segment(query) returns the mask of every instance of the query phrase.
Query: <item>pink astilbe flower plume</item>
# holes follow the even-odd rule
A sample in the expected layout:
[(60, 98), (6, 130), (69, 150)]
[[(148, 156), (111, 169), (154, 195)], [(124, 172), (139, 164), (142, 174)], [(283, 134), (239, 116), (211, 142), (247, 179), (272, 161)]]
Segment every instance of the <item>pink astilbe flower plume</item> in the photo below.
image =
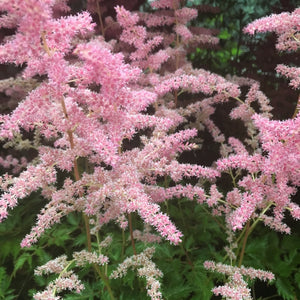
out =
[(299, 41), (300, 19), (300, 9), (298, 8), (291, 13), (284, 12), (280, 14), (274, 14), (270, 16), (259, 19), (246, 26), (244, 30), (246, 33), (253, 34), (256, 32), (275, 32), (278, 36), (278, 40), (276, 46), (278, 50), (289, 50), (296, 51), (299, 47)]
[(152, 70), (158, 70), (161, 66), (161, 64), (168, 60), (169, 56), (167, 51), (161, 50), (154, 52), (154, 49), (162, 43), (164, 37), (157, 35), (152, 38), (148, 33), (146, 27), (137, 24), (140, 18), (139, 18), (138, 14), (134, 14), (128, 11), (123, 7), (116, 6), (117, 20), (123, 30), (120, 37), (120, 40), (128, 44), (133, 46), (136, 50), (130, 54), (130, 59), (132, 60), (132, 64), (140, 67), (144, 69), (150, 68)]
[[(227, 203), (219, 211), (226, 212), (228, 222), (233, 230), (242, 229), (245, 223), (251, 219), (260, 218), (268, 226), (280, 232), (290, 233), (290, 228), (283, 223), (284, 213), (288, 210), (295, 219), (299, 219), (299, 204), (292, 202), (292, 197), (296, 192), (299, 185), (299, 128), (299, 115), (297, 107), (292, 120), (274, 121), (270, 120), (271, 115), (269, 101), (263, 93), (259, 91), (258, 83), (252, 83), (246, 97), (246, 101), (233, 109), (230, 115), (233, 119), (238, 118), (244, 121), (250, 138), (244, 141), (252, 147), (252, 154), (233, 139), (230, 140), (232, 153), (227, 152), (227, 157), (217, 160), (218, 171), (227, 171), (232, 169), (247, 170), (247, 175), (239, 179), (237, 184), (241, 191), (235, 190), (235, 197), (231, 192), (227, 194)], [(244, 31), (249, 33), (273, 31), (278, 35), (277, 48), (281, 50), (296, 51), (299, 47), (299, 8), (293, 12), (274, 15), (257, 20), (247, 26)], [(279, 65), (276, 70), (283, 75), (292, 79), (290, 85), (299, 88), (299, 68)], [(259, 105), (259, 114), (250, 106), (255, 100)], [(265, 211), (272, 212), (272, 215), (266, 215)]]
[(115, 279), (125, 276), (129, 268), (137, 269), (138, 277), (146, 277), (146, 283), (147, 293), (151, 298), (153, 300), (157, 300), (162, 299), (162, 295), (160, 289), (160, 285), (159, 278), (163, 276), (162, 272), (161, 272), (151, 260), (156, 248), (152, 247), (146, 249), (141, 253), (137, 255), (134, 255), (125, 259), (123, 263), (119, 265), (117, 269), (113, 271), (110, 277)]
[[(270, 16), (259, 19), (253, 22), (247, 26), (244, 30), (246, 33), (253, 34), (256, 32), (275, 32), (278, 37), (276, 45), (276, 48), (281, 51), (297, 51), (300, 46), (300, 8), (296, 8), (293, 12), (289, 13), (285, 12), (277, 15), (274, 14)], [(299, 67), (289, 67), (281, 64), (277, 66), (276, 71), (281, 74), (291, 79), (290, 85), (295, 88), (299, 88), (300, 83), (299, 80), (299, 73), (300, 75)]]
[[(194, 69), (186, 55), (196, 47), (214, 47), (218, 42), (217, 31), (191, 27), (198, 16), (198, 10), (184, 5), (180, 0), (162, 0), (150, 1), (151, 13), (131, 11), (122, 6), (114, 7), (106, 1), (87, 0), (87, 7), (93, 15), (85, 11), (73, 15), (67, 0), (3, 0), (0, 4), (0, 27), (4, 29), (4, 37), (0, 46), (0, 64), (15, 64), (21, 71), (13, 78), (0, 80), (0, 92), (12, 101), (14, 110), (0, 116), (0, 140), (4, 146), (0, 166), (9, 171), (0, 177), (0, 222), (7, 218), (10, 210), (16, 207), (19, 201), (36, 192), (45, 203), (30, 231), (21, 242), (21, 247), (31, 247), (49, 229), (59, 225), (71, 213), (83, 215), (88, 249), (78, 249), (68, 257), (63, 255), (36, 269), (36, 275), (53, 274), (57, 277), (50, 282), (45, 290), (35, 294), (33, 299), (62, 299), (58, 294), (69, 291), (80, 293), (85, 288), (73, 269), (86, 268), (92, 265), (112, 296), (108, 282), (109, 278), (123, 277), (129, 268), (137, 269), (138, 276), (145, 278), (147, 292), (151, 299), (162, 299), (159, 279), (162, 273), (151, 260), (155, 248), (149, 247), (137, 255), (134, 241), (149, 243), (166, 241), (175, 245), (181, 243), (183, 235), (173, 222), (173, 216), (163, 210), (161, 203), (176, 198), (186, 198), (200, 205), (205, 204), (216, 216), (224, 215), (230, 245), (227, 249), (230, 259), (235, 260), (237, 255), (233, 250), (242, 248), (235, 239), (235, 232), (247, 225), (241, 236), (246, 243), (248, 231), (252, 231), (258, 220), (276, 231), (289, 233), (290, 229), (283, 221), (287, 210), (295, 220), (300, 218), (300, 207), (292, 198), (300, 184), (300, 115), (296, 109), (292, 119), (281, 121), (271, 121), (271, 106), (256, 81), (243, 78), (225, 78), (202, 69)], [(228, 281), (225, 285), (214, 288), (213, 292), (228, 299), (252, 299), (245, 278), (273, 280), (273, 273), (206, 261), (205, 268), (227, 275)], [(277, 49), (291, 51), (299, 48), (299, 8), (292, 13), (271, 16), (254, 22), (245, 29), (247, 33), (274, 31), (279, 35)], [(134, 255), (126, 259), (109, 275), (107, 271), (109, 245), (112, 240), (110, 233), (100, 231), (110, 230), (109, 223), (117, 223), (123, 232), (122, 257), (126, 252), (125, 230), (129, 230)], [(213, 115), (220, 104), (230, 101), (238, 102), (229, 114), (231, 118), (244, 122), (248, 137), (243, 141), (226, 136), (214, 122)], [(221, 157), (210, 167), (181, 161), (184, 152), (198, 150), (203, 142), (199, 132), (207, 130), (220, 149)], [(277, 72), (291, 79), (291, 86), (299, 88), (299, 68), (278, 65)], [(218, 180), (222, 181), (222, 172), (232, 177), (233, 189), (224, 193)], [(30, 152), (28, 160), (11, 153), (9, 147)], [(131, 219), (132, 214), (142, 227), (132, 228)], [(93, 20), (99, 21), (99, 26)]]
[(212, 289), (213, 293), (216, 295), (220, 295), (224, 297), (229, 300), (252, 300), (251, 291), (243, 277), (247, 277), (252, 280), (256, 278), (266, 281), (268, 280), (271, 281), (275, 279), (274, 275), (270, 272), (252, 268), (247, 268), (243, 266), (239, 268), (211, 261), (204, 261), (204, 267), (209, 270), (215, 272), (224, 274), (228, 277), (228, 281), (225, 285), (216, 287)]

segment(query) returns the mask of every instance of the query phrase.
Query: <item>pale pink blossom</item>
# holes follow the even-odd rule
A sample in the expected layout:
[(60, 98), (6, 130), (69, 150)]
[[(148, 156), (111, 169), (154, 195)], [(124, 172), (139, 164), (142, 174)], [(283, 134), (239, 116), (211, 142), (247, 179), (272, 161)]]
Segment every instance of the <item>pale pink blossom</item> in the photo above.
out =
[(278, 35), (278, 39), (276, 47), (280, 50), (290, 50), (295, 51), (299, 48), (299, 44), (300, 14), (300, 9), (298, 8), (291, 13), (284, 12), (280, 14), (276, 15), (274, 14), (270, 16), (259, 19), (253, 22), (245, 27), (244, 31), (250, 34), (254, 34), (256, 32), (274, 32)]
[(103, 265), (108, 263), (108, 257), (105, 256), (101, 254), (97, 254), (96, 252), (89, 252), (85, 250), (81, 250), (83, 251), (73, 253), (73, 258), (75, 259), (77, 267), (78, 266), (83, 266), (86, 264), (96, 264)]
[(183, 7), (183, 8), (175, 10), (175, 16), (178, 22), (184, 24), (194, 19), (198, 16), (198, 12), (197, 9), (185, 7)]
[(111, 273), (110, 278), (120, 278), (126, 275), (129, 268), (133, 268), (136, 269), (139, 277), (145, 277), (146, 281), (146, 285), (147, 293), (151, 298), (153, 300), (157, 300), (162, 299), (162, 295), (160, 291), (160, 285), (159, 278), (163, 276), (163, 274), (156, 266), (151, 260), (155, 250), (154, 246), (146, 249), (142, 253), (126, 258), (123, 263), (119, 264), (118, 268)]
[(290, 84), (293, 88), (297, 88), (296, 89), (300, 87), (300, 68), (296, 67), (289, 67), (282, 64), (281, 64), (276, 67), (276, 71), (280, 74), (286, 77), (291, 79)]
[(270, 281), (274, 280), (274, 275), (270, 272), (252, 268), (247, 268), (243, 266), (239, 267), (236, 267), (219, 263), (216, 263), (212, 261), (204, 261), (204, 267), (209, 270), (215, 272), (224, 274), (228, 276), (228, 281), (222, 286), (214, 287), (212, 290), (215, 295), (220, 295), (224, 297), (229, 300), (248, 300), (252, 299), (251, 295), (251, 291), (243, 277), (247, 277), (253, 280), (253, 279), (257, 278), (264, 281), (268, 280)]
[(146, 23), (147, 27), (153, 27), (169, 25), (173, 25), (175, 22), (174, 12), (170, 10), (161, 10), (163, 9), (156, 11), (155, 12), (151, 14), (143, 13), (139, 13), (140, 18)]
[(175, 10), (175, 9), (179, 8), (180, 4), (180, 1), (178, 0), (156, 0), (150, 3), (153, 8), (170, 8)]

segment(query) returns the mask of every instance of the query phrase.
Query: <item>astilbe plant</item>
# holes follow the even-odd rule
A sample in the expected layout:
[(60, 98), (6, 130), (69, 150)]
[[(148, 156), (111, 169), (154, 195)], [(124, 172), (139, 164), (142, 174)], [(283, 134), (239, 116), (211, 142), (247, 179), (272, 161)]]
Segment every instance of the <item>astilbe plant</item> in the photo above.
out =
[[(299, 185), (299, 114), (286, 121), (272, 121), (268, 100), (260, 90), (257, 82), (240, 78), (227, 79), (202, 69), (195, 69), (186, 59), (189, 48), (196, 44), (212, 46), (218, 42), (208, 31), (191, 28), (190, 22), (197, 17), (197, 10), (187, 7), (177, 0), (163, 0), (151, 2), (152, 13), (131, 12), (120, 6), (116, 6), (116, 20), (109, 16), (102, 20), (105, 2), (89, 1), (87, 8), (98, 15), (101, 34), (97, 34), (96, 25), (87, 11), (73, 15), (65, 0), (1, 1), (1, 27), (16, 29), (13, 35), (7, 36), (0, 47), (0, 62), (22, 66), (21, 77), (1, 82), (0, 88), (8, 94), (8, 88), (25, 97), (10, 114), (1, 115), (0, 136), (6, 147), (36, 149), (37, 155), (32, 161), (14, 160), (11, 155), (0, 161), (3, 167), (14, 167), (15, 178), (7, 174), (1, 177), (0, 220), (7, 218), (10, 210), (21, 200), (37, 190), (47, 200), (32, 229), (21, 242), (21, 247), (30, 247), (50, 228), (72, 212), (82, 213), (85, 224), (87, 248), (73, 253), (70, 261), (65, 254), (36, 269), (36, 275), (53, 273), (59, 276), (43, 291), (35, 294), (35, 299), (61, 299), (58, 294), (67, 289), (80, 293), (84, 287), (74, 269), (91, 265), (104, 283), (113, 300), (109, 279), (125, 276), (129, 267), (137, 268), (138, 276), (145, 277), (148, 294), (152, 299), (162, 299), (159, 280), (163, 274), (151, 260), (154, 252), (153, 246), (137, 254), (134, 239), (150, 242), (162, 242), (160, 237), (151, 232), (149, 225), (163, 238), (176, 245), (181, 242), (182, 234), (167, 214), (161, 211), (160, 203), (172, 198), (185, 197), (211, 206), (213, 214), (225, 216), (229, 245), (227, 251), (233, 266), (206, 262), (204, 267), (227, 275), (229, 279), (223, 287), (217, 287), (212, 291), (229, 299), (251, 299), (250, 291), (243, 277), (273, 280), (271, 273), (242, 266), (247, 238), (259, 221), (278, 231), (289, 233), (289, 227), (282, 222), (285, 210), (289, 210), (295, 219), (300, 219), (299, 206), (290, 200)], [(108, 265), (110, 259), (99, 251), (110, 242), (106, 239), (100, 242), (98, 234), (104, 225), (113, 221), (123, 230), (129, 229), (132, 244), (133, 256), (126, 259), (109, 277), (98, 265)], [(246, 32), (274, 30), (279, 34), (278, 50), (296, 50), (299, 45), (299, 9), (291, 14), (283, 14), (289, 25), (279, 27), (276, 15), (257, 21), (247, 27)], [(192, 140), (204, 127), (208, 130), (216, 143), (220, 143), (221, 155), (214, 168), (178, 162), (177, 158), (182, 153), (200, 147)], [(232, 137), (227, 140), (211, 118), (216, 106), (233, 99), (238, 104), (229, 115), (234, 119), (240, 118), (244, 123), (249, 137), (244, 142)], [(218, 189), (218, 179), (224, 171), (233, 176), (234, 189), (223, 195)], [(279, 66), (277, 71), (292, 78), (291, 85), (297, 89), (298, 69)], [(136, 212), (145, 224), (144, 233), (132, 229), (131, 214)], [(200, 99), (185, 107), (180, 107), (179, 94), (193, 94)], [(124, 142), (138, 136), (140, 141), (132, 148), (124, 147)], [(241, 100), (240, 86), (250, 86), (245, 100)], [(197, 185), (181, 182), (193, 177), (200, 179)], [(162, 178), (173, 180), (171, 186), (159, 184)], [(245, 170), (240, 177), (233, 175), (233, 169)], [(87, 167), (83, 172), (78, 164), (82, 158)], [(57, 175), (67, 173), (61, 185)], [(210, 181), (210, 188), (206, 191), (202, 182)], [(93, 236), (97, 239), (98, 249), (93, 249)], [(258, 102), (258, 112), (253, 109), (253, 102)], [(239, 261), (233, 251), (238, 246)], [(238, 238), (234, 235), (237, 230), (243, 230)], [(25, 140), (27, 135), (34, 135), (33, 139)], [(146, 110), (153, 106), (153, 114)], [(186, 129), (177, 129), (182, 123)]]
[[(244, 102), (238, 97), (239, 106), (232, 111), (230, 117), (244, 120), (250, 138), (245, 140), (247, 147), (238, 140), (232, 137), (228, 139), (229, 147), (224, 152), (225, 157), (220, 159), (216, 162), (218, 170), (222, 172), (226, 171), (231, 175), (234, 186), (233, 190), (228, 192), (226, 197), (219, 193), (217, 199), (213, 203), (215, 214), (225, 214), (227, 226), (231, 232), (243, 229), (236, 241), (243, 241), (240, 251), (238, 265), (239, 269), (211, 262), (205, 262), (205, 268), (229, 275), (229, 282), (223, 286), (212, 289), (216, 295), (222, 295), (227, 299), (252, 299), (250, 294), (247, 290), (241, 275), (250, 276), (242, 265), (245, 248), (249, 235), (260, 221), (270, 228), (283, 233), (291, 233), (290, 227), (284, 223), (286, 210), (297, 221), (300, 217), (300, 208), (298, 204), (292, 201), (292, 196), (296, 193), (299, 186), (299, 145), (299, 102), (292, 117), (293, 118), (283, 121), (270, 120), (270, 107), (266, 98), (258, 89), (257, 83), (250, 83), (251, 87)], [(273, 31), (278, 34), (277, 49), (293, 51), (297, 50), (300, 45), (298, 37), (299, 27), (299, 8), (292, 13), (284, 13), (263, 18), (248, 25), (245, 29), (246, 33)], [(295, 88), (300, 87), (297, 83), (299, 68), (279, 65), (276, 72), (286, 75), (292, 79), (290, 84)], [(232, 247), (227, 249), (227, 255), (232, 261), (237, 259), (232, 249), (236, 248), (237, 244), (232, 237), (228, 239)], [(273, 274), (264, 275), (260, 270), (251, 270), (251, 277), (258, 277), (265, 276), (264, 280), (273, 280)], [(250, 104), (257, 100), (260, 108), (260, 113), (256, 112)], [(234, 176), (233, 170), (239, 170)], [(247, 171), (241, 174), (241, 170)]]

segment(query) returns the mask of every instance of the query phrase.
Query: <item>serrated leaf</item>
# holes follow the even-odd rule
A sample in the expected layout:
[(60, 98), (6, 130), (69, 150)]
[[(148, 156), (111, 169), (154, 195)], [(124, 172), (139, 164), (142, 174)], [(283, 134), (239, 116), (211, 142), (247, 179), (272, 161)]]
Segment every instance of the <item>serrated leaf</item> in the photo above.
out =
[(99, 291), (98, 293), (90, 292), (86, 294), (81, 294), (83, 293), (76, 295), (77, 294), (71, 295), (65, 295), (64, 298), (66, 300), (79, 300), (84, 299), (91, 300), (95, 299), (95, 296), (99, 295)]
[(276, 274), (278, 274), (281, 278), (285, 277), (286, 278), (290, 276), (293, 270), (290, 267), (285, 261), (280, 261), (273, 265), (273, 269), (272, 271)]
[(40, 264), (43, 264), (47, 262), (52, 258), (43, 248), (37, 247), (34, 252), (34, 253), (38, 258)]
[(80, 222), (81, 218), (80, 219), (77, 215), (73, 214), (69, 214), (67, 217), (67, 219), (68, 223), (69, 223), (75, 227), (79, 227), (78, 226)]
[(21, 248), (19, 244), (20, 240), (19, 239), (15, 239), (7, 240), (5, 237), (4, 239), (0, 239), (1, 251), (1, 256), (4, 261), (8, 256), (12, 255), (15, 259), (17, 257), (20, 252)]
[(195, 243), (194, 239), (192, 235), (191, 235), (189, 236), (188, 236), (184, 243), (184, 246), (186, 250), (188, 250), (193, 247), (194, 243)]
[(284, 235), (282, 241), (282, 249), (288, 250), (289, 251), (291, 249), (299, 249), (300, 247), (300, 242), (299, 235)]
[(284, 278), (278, 278), (275, 283), (278, 293), (278, 294), (282, 296), (284, 300), (295, 300), (294, 289), (289, 280), (290, 279)]
[(0, 267), (0, 284), (2, 282), (6, 274), (6, 271), (4, 267)]
[(295, 274), (295, 278), (294, 276), (296, 284), (299, 290), (300, 288), (300, 271), (299, 271)]
[(170, 288), (164, 292), (164, 296), (166, 299), (173, 300), (180, 299), (185, 299), (191, 294), (192, 290), (192, 289), (189, 285), (185, 284), (186, 285), (180, 285), (174, 286)]
[(30, 268), (32, 267), (32, 256), (28, 253), (26, 252), (19, 256), (15, 262), (14, 267), (13, 274), (12, 272), (12, 277), (14, 277), (15, 276), (17, 271), (22, 268), (25, 263), (27, 263)]
[(171, 258), (173, 256), (171, 252), (171, 250), (169, 246), (165, 244), (161, 244), (156, 247), (156, 256), (160, 257)]
[(212, 295), (213, 281), (210, 279), (208, 279), (207, 274), (203, 268), (202, 266), (202, 270), (199, 268), (195, 268), (195, 271), (189, 273), (187, 276), (188, 281), (193, 284), (193, 295), (194, 295), (192, 299), (210, 299)]
[(5, 268), (1, 267), (0, 268), (0, 299), (10, 300), (16, 298), (16, 296), (12, 295), (14, 291), (13, 289), (9, 289), (11, 281), (9, 276), (6, 273), (6, 272)]

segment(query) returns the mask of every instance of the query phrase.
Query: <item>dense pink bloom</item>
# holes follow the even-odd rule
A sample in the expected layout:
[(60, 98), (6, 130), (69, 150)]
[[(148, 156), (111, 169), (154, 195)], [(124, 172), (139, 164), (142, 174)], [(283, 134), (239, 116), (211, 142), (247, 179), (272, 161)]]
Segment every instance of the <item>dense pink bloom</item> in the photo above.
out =
[(163, 95), (170, 91), (175, 90), (186, 90), (192, 93), (197, 93), (201, 92), (205, 94), (212, 95), (215, 91), (221, 94), (224, 93), (224, 101), (226, 98), (225, 93), (227, 93), (234, 97), (239, 96), (240, 92), (237, 86), (227, 81), (223, 78), (217, 75), (208, 72), (204, 70), (194, 70), (194, 75), (186, 74), (184, 70), (177, 70), (175, 74), (165, 76), (160, 84), (155, 87), (155, 91), (160, 95)]
[(198, 13), (197, 9), (190, 8), (184, 7), (180, 9), (177, 9), (175, 12), (175, 16), (177, 20), (177, 22), (184, 24), (188, 22), (197, 17)]
[(156, 11), (152, 14), (140, 13), (139, 14), (142, 20), (146, 23), (147, 27), (154, 27), (158, 26), (171, 25), (175, 23), (175, 21), (174, 12), (170, 10), (158, 10), (160, 11)]
[(190, 31), (186, 26), (182, 24), (179, 24), (175, 26), (175, 32), (186, 42), (192, 38), (193, 36), (193, 35)]
[(278, 36), (278, 41), (276, 47), (280, 50), (289, 50), (296, 51), (299, 47), (299, 41), (300, 19), (300, 10), (298, 7), (294, 12), (290, 13), (285, 12), (277, 15), (274, 14), (268, 17), (265, 17), (257, 20), (248, 25), (244, 30), (246, 32), (252, 34), (256, 32), (275, 32)]
[[(280, 74), (286, 77), (291, 79), (290, 84), (293, 88), (297, 88), (296, 89), (300, 87), (300, 68), (296, 67), (289, 67), (281, 64), (276, 67), (276, 71)], [(300, 43), (299, 41), (299, 45), (300, 47)]]
[(232, 211), (228, 220), (234, 230), (242, 228), (246, 221), (253, 217), (255, 212), (264, 208), (267, 204), (271, 203), (275, 206), (272, 209), (273, 213), (273, 217), (263, 217), (265, 224), (273, 228), (282, 232), (289, 232), (288, 227), (282, 223), (283, 214), (286, 210), (290, 210), (293, 217), (299, 220), (299, 208), (298, 204), (291, 202), (291, 197), (295, 192), (300, 183), (299, 181), (300, 175), (299, 171), (300, 165), (299, 147), (300, 143), (299, 134), (299, 115), (294, 119), (283, 121), (271, 121), (261, 115), (255, 114), (252, 118), (256, 127), (260, 130), (259, 138), (263, 149), (267, 154), (263, 155), (259, 153), (249, 155), (245, 149), (233, 139), (230, 140), (234, 147), (236, 154), (231, 154), (227, 158), (219, 159), (217, 163), (219, 171), (231, 168), (239, 168), (247, 170), (252, 176), (248, 175), (239, 180), (238, 185), (247, 191), (239, 195), (239, 201), (235, 202), (236, 210)]
[(153, 8), (166, 8), (175, 9), (179, 8), (180, 2), (179, 0), (157, 0), (150, 3)]

